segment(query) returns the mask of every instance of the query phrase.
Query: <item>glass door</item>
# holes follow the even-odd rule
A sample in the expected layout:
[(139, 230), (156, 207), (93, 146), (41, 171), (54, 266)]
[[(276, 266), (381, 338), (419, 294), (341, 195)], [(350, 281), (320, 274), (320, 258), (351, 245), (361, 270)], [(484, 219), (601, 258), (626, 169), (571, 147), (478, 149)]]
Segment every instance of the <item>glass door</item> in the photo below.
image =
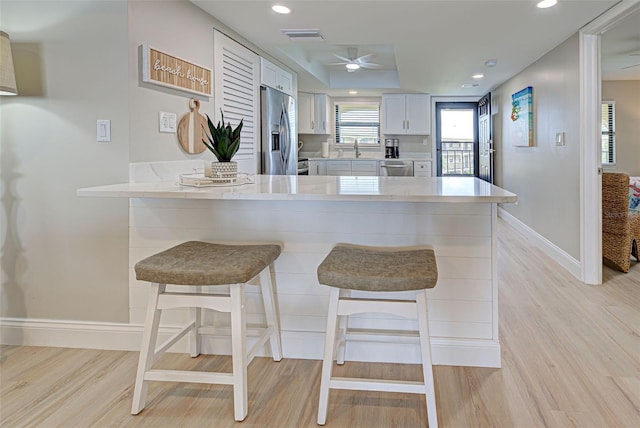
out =
[(437, 159), (437, 176), (478, 176), (478, 103), (460, 102), (448, 102), (446, 103), (436, 103), (436, 137)]

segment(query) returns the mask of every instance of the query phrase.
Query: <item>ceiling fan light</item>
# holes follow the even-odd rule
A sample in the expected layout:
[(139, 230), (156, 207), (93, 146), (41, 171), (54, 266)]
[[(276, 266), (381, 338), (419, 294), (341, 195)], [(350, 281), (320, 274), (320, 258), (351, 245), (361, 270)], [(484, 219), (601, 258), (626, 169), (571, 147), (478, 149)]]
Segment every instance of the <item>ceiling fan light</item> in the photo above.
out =
[(355, 63), (348, 63), (350, 64), (346, 64), (346, 68), (351, 71), (352, 70), (356, 70), (360, 68), (360, 65), (359, 65)]
[(541, 0), (541, 1), (537, 3), (537, 7), (540, 8), (548, 8), (553, 6), (557, 4), (557, 0)]

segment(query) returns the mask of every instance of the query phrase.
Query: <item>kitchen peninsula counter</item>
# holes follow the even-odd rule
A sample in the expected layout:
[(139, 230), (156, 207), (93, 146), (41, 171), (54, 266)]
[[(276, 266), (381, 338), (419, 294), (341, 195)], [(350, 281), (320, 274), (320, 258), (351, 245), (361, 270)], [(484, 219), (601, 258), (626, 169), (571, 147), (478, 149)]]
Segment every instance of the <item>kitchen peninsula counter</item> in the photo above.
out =
[[(516, 195), (475, 178), (457, 177), (411, 177), (253, 176), (253, 183), (238, 186), (197, 188), (180, 186), (156, 165), (145, 173), (131, 173), (135, 182), (79, 189), (77, 195), (88, 197), (125, 197), (130, 199), (129, 252), (130, 324), (143, 324), (149, 284), (136, 281), (133, 267), (139, 260), (187, 240), (226, 242), (281, 242), (284, 250), (275, 263), (275, 280), (281, 325), (284, 357), (322, 359), (329, 289), (317, 283), (316, 268), (337, 242), (382, 246), (432, 245), (436, 253), (439, 274), (437, 286), (429, 292), (429, 316), (434, 364), (497, 367), (501, 364), (498, 330), (497, 203), (515, 203)], [(352, 360), (419, 363), (419, 343), (405, 339), (389, 344), (361, 341), (349, 342), (346, 357)], [(388, 315), (367, 314), (351, 317), (350, 327), (372, 326), (383, 330), (417, 329), (414, 321)], [(223, 329), (209, 330), (203, 341), (204, 353), (230, 352)], [(247, 306), (250, 322), (261, 323), (264, 317), (258, 294), (249, 287)], [(168, 329), (187, 323), (188, 311), (170, 310), (163, 317), (163, 328)], [(228, 327), (228, 318), (208, 316), (221, 327)]]
[(517, 201), (516, 195), (484, 181), (470, 177), (385, 177), (351, 176), (340, 177), (330, 176), (279, 176), (257, 175), (251, 177), (251, 183), (231, 186), (193, 187), (178, 185), (176, 181), (167, 181), (119, 184), (78, 189), (78, 196), (149, 198), (217, 199), (240, 200), (261, 200), (284, 201), (288, 200), (333, 201), (418, 202), (475, 203), (512, 203)]

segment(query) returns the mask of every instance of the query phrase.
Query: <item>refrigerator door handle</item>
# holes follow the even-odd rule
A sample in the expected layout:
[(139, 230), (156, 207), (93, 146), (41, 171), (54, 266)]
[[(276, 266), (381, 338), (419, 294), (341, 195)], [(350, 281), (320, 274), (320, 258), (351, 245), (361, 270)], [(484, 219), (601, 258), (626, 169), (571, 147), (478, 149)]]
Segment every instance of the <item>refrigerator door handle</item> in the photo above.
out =
[(289, 159), (291, 143), (290, 136), (290, 126), (289, 122), (287, 109), (285, 104), (283, 101), (280, 122), (280, 155), (283, 162), (283, 173), (286, 174), (289, 168)]

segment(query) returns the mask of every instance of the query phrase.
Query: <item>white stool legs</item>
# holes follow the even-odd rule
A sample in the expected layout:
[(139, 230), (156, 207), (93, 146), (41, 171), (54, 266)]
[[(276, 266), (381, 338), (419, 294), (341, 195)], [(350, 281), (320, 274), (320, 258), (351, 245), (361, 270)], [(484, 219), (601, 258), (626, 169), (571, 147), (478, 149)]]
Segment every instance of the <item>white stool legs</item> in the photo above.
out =
[[(163, 381), (223, 384), (232, 385), (234, 390), (234, 416), (237, 421), (243, 421), (248, 412), (247, 367), (259, 350), (269, 341), (274, 361), (280, 361), (282, 357), (280, 334), (273, 287), (271, 280), (270, 265), (260, 273), (260, 282), (266, 318), (267, 326), (251, 349), (247, 352), (246, 330), (245, 284), (229, 284), (229, 295), (205, 294), (198, 292), (166, 292), (166, 285), (162, 284), (152, 283), (149, 299), (132, 405), (132, 414), (139, 414), (145, 406), (148, 381)], [(152, 365), (158, 357), (184, 336), (188, 334), (189, 344), (189, 353), (193, 358), (200, 353), (200, 336), (198, 332), (202, 319), (201, 307), (231, 314), (232, 373), (219, 373), (192, 371), (162, 370), (152, 369)], [(156, 349), (156, 344), (161, 312), (165, 309), (183, 307), (189, 307), (192, 321), (178, 333)]]
[[(437, 414), (428, 325), (428, 316), (426, 300), (426, 290), (417, 290), (413, 300), (391, 300), (383, 299), (351, 298), (339, 288), (332, 287), (330, 296), (320, 390), (317, 423), (323, 426), (326, 422), (330, 389), (339, 389), (415, 393), (426, 395), (427, 415), (430, 428), (437, 428)], [(336, 342), (341, 342), (349, 336), (346, 330), (346, 320), (349, 315), (368, 312), (385, 313), (406, 317), (417, 318), (418, 322), (424, 381), (394, 381), (378, 379), (368, 379), (336, 377), (332, 376), (333, 361), (336, 348)], [(344, 361), (344, 349), (338, 348), (337, 362)], [(340, 321), (340, 333), (338, 334), (338, 321)], [(347, 344), (339, 343), (342, 347)]]
[(166, 285), (162, 284), (152, 283), (147, 306), (147, 311), (137, 372), (131, 413), (138, 414), (145, 406), (147, 390), (147, 382), (144, 380), (147, 369), (151, 367), (155, 358), (155, 348), (156, 344), (161, 312), (158, 306), (159, 295), (165, 291)]

